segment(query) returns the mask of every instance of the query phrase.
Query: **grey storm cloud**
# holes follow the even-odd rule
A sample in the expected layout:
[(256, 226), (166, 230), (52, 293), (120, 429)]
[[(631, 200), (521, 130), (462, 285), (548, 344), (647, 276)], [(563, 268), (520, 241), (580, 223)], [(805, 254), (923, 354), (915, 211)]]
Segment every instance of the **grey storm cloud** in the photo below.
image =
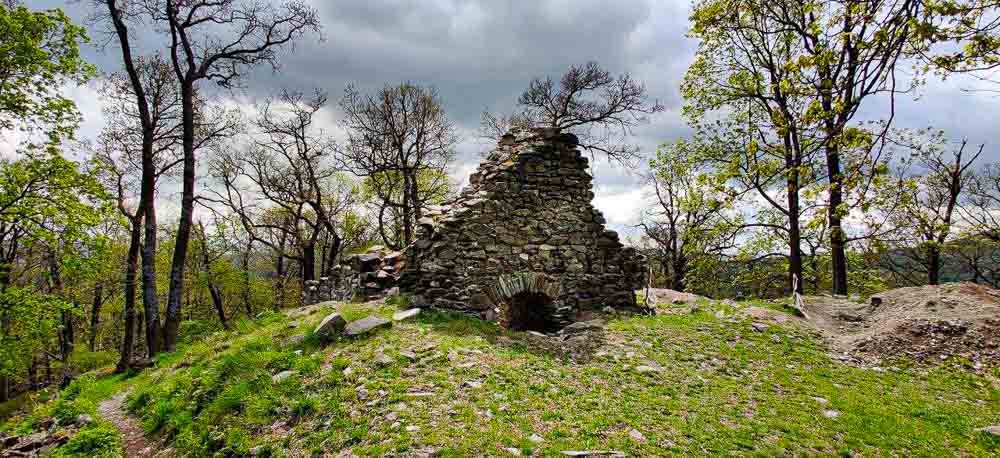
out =
[[(558, 77), (568, 66), (595, 60), (616, 73), (627, 72), (646, 84), (649, 94), (668, 108), (648, 125), (635, 129), (635, 141), (650, 155), (658, 145), (691, 134), (680, 115), (679, 83), (695, 52), (696, 42), (686, 37), (690, 4), (687, 0), (565, 0), (507, 1), (487, 0), (313, 0), (323, 23), (323, 39), (309, 35), (281, 55), (279, 74), (262, 68), (252, 74), (241, 97), (255, 99), (271, 95), (282, 89), (326, 90), (334, 100), (349, 83), (367, 91), (404, 81), (436, 87), (447, 112), (463, 134), (455, 174), (471, 172), (486, 145), (474, 138), (483, 109), (511, 111), (520, 93), (532, 78), (542, 76)], [(935, 127), (945, 129), (949, 138), (987, 144), (986, 160), (1000, 160), (1000, 135), (993, 125), (1000, 114), (1000, 98), (966, 90), (982, 84), (966, 77), (940, 81), (931, 78), (919, 91), (920, 97), (900, 96), (896, 102), (896, 124), (901, 127)], [(598, 199), (637, 214), (642, 202), (635, 202), (639, 179), (630, 171), (599, 163), (595, 168)], [(90, 1), (28, 0), (29, 5), (36, 8), (61, 7), (79, 22), (86, 20)], [(110, 46), (102, 52), (93, 46), (86, 50), (87, 57), (107, 72), (119, 69), (117, 50)], [(166, 41), (148, 27), (138, 27), (142, 51), (164, 50)], [(875, 100), (864, 112), (870, 118), (882, 118), (888, 111), (888, 103)], [(96, 111), (94, 102), (80, 104), (85, 111)], [(91, 121), (84, 130), (94, 130), (99, 123)], [(99, 113), (84, 112), (84, 117), (99, 117)]]

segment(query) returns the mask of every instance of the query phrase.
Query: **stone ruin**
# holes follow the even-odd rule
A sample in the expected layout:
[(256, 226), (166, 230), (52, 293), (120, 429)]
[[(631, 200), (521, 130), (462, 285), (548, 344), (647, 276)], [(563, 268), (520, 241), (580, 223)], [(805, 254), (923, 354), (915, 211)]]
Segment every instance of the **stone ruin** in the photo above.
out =
[(592, 178), (588, 171), (588, 160), (579, 152), (577, 136), (551, 128), (516, 130), (504, 136), (470, 179), (470, 184), (455, 200), (430, 210), (419, 222), (417, 240), (404, 250), (407, 265), (399, 279), (399, 288), (411, 296), (412, 305), (472, 313), (510, 329), (550, 332), (586, 318), (589, 311), (606, 308), (640, 310), (634, 291), (646, 285), (645, 258), (632, 248), (623, 247), (616, 232), (604, 228), (604, 216), (593, 206)]
[(577, 136), (552, 129), (543, 129), (515, 130), (504, 136), (470, 179), (470, 183), (455, 200), (432, 208), (418, 221), (417, 238), (402, 254), (375, 247), (364, 254), (352, 256), (334, 271), (336, 275), (306, 284), (305, 303), (377, 297), (397, 288), (408, 294), (414, 307), (431, 307), (473, 314), (514, 330), (553, 332), (574, 322), (586, 320), (590, 311), (606, 309), (641, 311), (634, 292), (646, 285), (646, 259), (633, 248), (624, 247), (616, 232), (604, 228), (605, 218), (591, 203), (594, 197), (587, 159), (579, 152)]
[(352, 255), (346, 258), (342, 264), (333, 267), (331, 275), (320, 279), (307, 281), (303, 293), (303, 304), (312, 304), (331, 300), (344, 301), (357, 298), (370, 299), (381, 297), (396, 286), (397, 279), (405, 267), (405, 259), (401, 252), (389, 250), (382, 246), (377, 245), (370, 248), (364, 253)]

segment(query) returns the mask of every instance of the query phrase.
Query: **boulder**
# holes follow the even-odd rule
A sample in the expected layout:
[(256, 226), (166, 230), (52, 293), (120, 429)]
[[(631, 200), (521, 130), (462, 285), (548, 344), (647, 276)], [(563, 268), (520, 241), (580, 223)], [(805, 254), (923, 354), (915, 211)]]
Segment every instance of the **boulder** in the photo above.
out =
[(990, 426), (977, 429), (977, 431), (989, 434), (996, 437), (1000, 437), (1000, 425), (994, 425)]
[(324, 318), (313, 333), (322, 338), (331, 338), (343, 332), (347, 324), (346, 320), (338, 313), (332, 313)]
[(403, 311), (400, 311), (393, 314), (393, 321), (402, 321), (410, 319), (419, 315), (421, 309), (417, 308), (414, 308)]
[(390, 327), (392, 322), (377, 316), (370, 316), (360, 320), (354, 321), (347, 324), (344, 330), (344, 335), (352, 337), (358, 336), (377, 329), (385, 327)]
[(604, 323), (600, 320), (591, 320), (587, 321), (576, 322), (569, 325), (560, 330), (560, 334), (565, 335), (571, 335), (594, 331), (600, 331), (604, 329)]

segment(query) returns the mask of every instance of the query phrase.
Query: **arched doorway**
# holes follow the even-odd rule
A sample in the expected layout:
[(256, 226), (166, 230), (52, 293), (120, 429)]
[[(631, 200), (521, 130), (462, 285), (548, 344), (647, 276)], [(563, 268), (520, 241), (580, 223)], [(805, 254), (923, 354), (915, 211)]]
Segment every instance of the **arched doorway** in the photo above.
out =
[(560, 327), (552, 315), (552, 299), (542, 293), (525, 291), (514, 295), (501, 304), (500, 311), (499, 324), (505, 328), (518, 331), (555, 332)]

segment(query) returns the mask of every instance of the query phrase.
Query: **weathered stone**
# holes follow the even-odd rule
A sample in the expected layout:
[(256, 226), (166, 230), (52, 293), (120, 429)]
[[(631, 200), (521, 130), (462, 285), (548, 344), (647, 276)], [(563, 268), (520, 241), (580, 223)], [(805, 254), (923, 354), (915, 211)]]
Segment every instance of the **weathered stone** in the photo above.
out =
[(1000, 425), (993, 425), (977, 429), (976, 431), (986, 433), (995, 436), (1000, 437)]
[(272, 377), (272, 383), (279, 383), (288, 378), (295, 375), (295, 371), (288, 370), (277, 373)]
[(573, 335), (587, 332), (600, 331), (604, 329), (604, 323), (600, 320), (592, 320), (588, 321), (582, 321), (571, 324), (563, 328), (559, 333), (566, 335)]
[(403, 321), (415, 317), (421, 313), (421, 309), (417, 308), (414, 308), (403, 311), (400, 311), (393, 314), (393, 321)]
[(346, 320), (338, 313), (332, 313), (324, 318), (314, 331), (314, 334), (322, 338), (331, 338), (343, 332), (347, 324)]
[(386, 327), (390, 327), (392, 323), (391, 321), (375, 316), (371, 316), (348, 323), (344, 330), (344, 335), (353, 337), (358, 336), (371, 331)]

